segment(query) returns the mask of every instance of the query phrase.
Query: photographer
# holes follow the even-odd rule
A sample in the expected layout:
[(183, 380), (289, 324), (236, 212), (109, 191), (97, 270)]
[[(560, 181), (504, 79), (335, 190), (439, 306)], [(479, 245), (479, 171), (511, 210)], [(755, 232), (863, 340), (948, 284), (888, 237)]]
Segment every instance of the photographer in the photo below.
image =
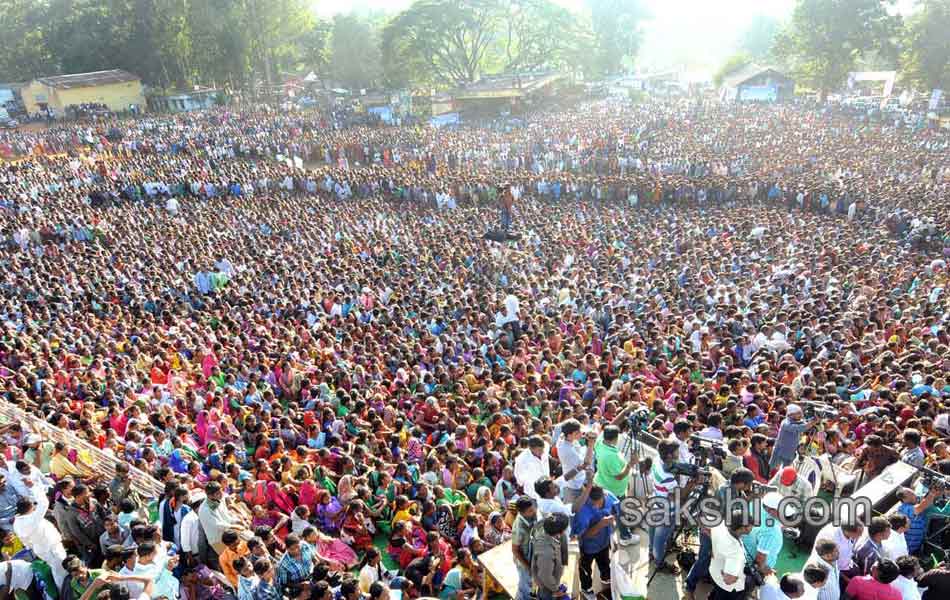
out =
[[(730, 477), (730, 481), (719, 488), (716, 493), (718, 515), (726, 515), (732, 512), (732, 507), (739, 511), (739, 507), (734, 505), (736, 500), (744, 503), (743, 508), (748, 515), (749, 509), (748, 501), (750, 492), (755, 480), (752, 472), (744, 468), (738, 468)], [(689, 600), (693, 600), (696, 589), (700, 580), (709, 574), (709, 569), (712, 551), (711, 529), (700, 525), (699, 539), (700, 539), (699, 549), (696, 560), (689, 572), (685, 584), (685, 597)]]
[(603, 488), (618, 497), (625, 496), (629, 481), (629, 474), (635, 463), (622, 456), (617, 446), (619, 439), (619, 428), (613, 424), (605, 427), (601, 438), (595, 445), (594, 453), (596, 460), (597, 468), (594, 480), (595, 485)]
[(787, 416), (781, 423), (769, 463), (770, 470), (790, 465), (794, 462), (799, 447), (801, 435), (816, 425), (820, 419), (814, 418), (805, 422), (802, 408), (796, 404), (790, 404), (787, 408)]
[(741, 539), (752, 530), (746, 511), (738, 510), (727, 514), (724, 522), (711, 529), (712, 555), (710, 566), (710, 575), (713, 580), (713, 589), (708, 600), (741, 600), (745, 594), (745, 578), (746, 554)]
[[(585, 471), (592, 466), (594, 455), (594, 448), (597, 436), (593, 430), (584, 435), (580, 422), (575, 419), (568, 419), (561, 424), (561, 435), (556, 446), (558, 458), (561, 464), (564, 483), (560, 493), (565, 504), (572, 504), (582, 494), (587, 478)], [(586, 439), (586, 447), (580, 444), (580, 439)]]
[[(675, 529), (675, 523), (677, 518), (676, 509), (674, 505), (675, 491), (680, 485), (676, 477), (671, 471), (676, 463), (680, 445), (678, 441), (672, 440), (664, 440), (659, 444), (657, 449), (661, 459), (653, 464), (652, 471), (653, 481), (658, 501), (662, 501), (669, 512), (666, 520), (660, 525), (650, 527), (649, 533), (651, 558), (657, 571), (666, 571), (675, 575), (679, 573), (679, 569), (674, 565), (667, 565), (665, 560), (668, 542)], [(696, 483), (696, 478), (692, 478), (682, 489), (681, 498), (685, 498)]]

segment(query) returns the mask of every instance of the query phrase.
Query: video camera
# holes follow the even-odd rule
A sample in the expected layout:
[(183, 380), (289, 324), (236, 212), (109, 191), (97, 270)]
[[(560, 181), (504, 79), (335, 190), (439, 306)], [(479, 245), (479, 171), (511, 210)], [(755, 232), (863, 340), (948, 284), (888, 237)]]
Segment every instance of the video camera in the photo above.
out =
[(649, 423), (650, 412), (648, 408), (642, 407), (627, 415), (626, 427), (629, 431), (638, 433), (644, 431), (647, 427)]
[(810, 420), (818, 416), (824, 418), (831, 418), (839, 416), (839, 411), (833, 407), (823, 403), (810, 401), (801, 401), (803, 415), (806, 419)]
[(696, 434), (690, 435), (690, 452), (697, 458), (697, 462), (705, 463), (711, 461), (718, 462), (725, 458), (728, 454), (727, 449), (720, 441), (702, 437)]

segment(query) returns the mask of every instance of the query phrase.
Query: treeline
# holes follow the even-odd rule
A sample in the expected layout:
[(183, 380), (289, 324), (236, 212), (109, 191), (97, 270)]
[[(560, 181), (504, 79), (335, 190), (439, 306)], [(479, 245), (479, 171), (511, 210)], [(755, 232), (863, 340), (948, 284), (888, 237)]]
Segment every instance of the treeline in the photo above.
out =
[(407, 11), (392, 15), (366, 13), (339, 15), (328, 21), (317, 18), (310, 0), (0, 0), (0, 81), (21, 81), (44, 75), (122, 68), (141, 76), (146, 83), (164, 88), (213, 83), (241, 88), (277, 81), (280, 72), (312, 71), (353, 88), (417, 85), (455, 85), (472, 81), (485, 73), (510, 70), (567, 69), (592, 74), (617, 73), (635, 57), (640, 42), (643, 13), (639, 0), (590, 0), (583, 14), (571, 12), (551, 0), (418, 0)]

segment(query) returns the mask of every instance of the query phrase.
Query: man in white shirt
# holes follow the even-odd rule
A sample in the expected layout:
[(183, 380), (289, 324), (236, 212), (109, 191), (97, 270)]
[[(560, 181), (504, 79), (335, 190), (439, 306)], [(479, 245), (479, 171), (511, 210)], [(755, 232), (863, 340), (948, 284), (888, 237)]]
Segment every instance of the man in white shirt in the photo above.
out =
[(856, 543), (861, 537), (864, 531), (864, 527), (859, 523), (852, 525), (848, 524), (837, 526), (833, 523), (829, 523), (821, 529), (816, 537), (816, 543), (813, 551), (813, 555), (817, 552), (819, 540), (828, 540), (832, 541), (837, 545), (838, 551), (837, 566), (842, 571), (848, 571), (853, 565), (853, 557)]
[(17, 505), (17, 515), (13, 523), (13, 531), (25, 546), (32, 551), (35, 556), (46, 562), (49, 566), (57, 586), (61, 586), (66, 574), (62, 564), (67, 555), (62, 542), (62, 537), (58, 529), (49, 521), (44, 519), (49, 507), (49, 501), (46, 493), (35, 493), (32, 498), (28, 497), (21, 498)]
[(837, 543), (830, 539), (820, 539), (816, 540), (813, 552), (808, 561), (808, 565), (817, 566), (827, 571), (828, 575), (826, 581), (817, 591), (816, 600), (839, 600), (841, 595), (840, 578), (840, 570), (838, 566), (839, 550)]
[(549, 454), (547, 445), (541, 437), (533, 436), (528, 439), (528, 448), (520, 452), (515, 460), (514, 467), (515, 480), (521, 487), (525, 494), (535, 499), (539, 498), (534, 486), (535, 482), (541, 478), (550, 476)]
[(711, 530), (712, 556), (709, 569), (709, 573), (715, 585), (708, 599), (713, 600), (741, 600), (744, 595), (745, 582), (744, 571), (746, 560), (746, 552), (740, 538), (752, 531), (751, 523), (747, 522), (746, 515), (739, 511), (726, 515), (725, 521)]
[(561, 434), (556, 446), (558, 455), (562, 468), (562, 476), (564, 481), (561, 491), (562, 500), (570, 505), (582, 493), (586, 479), (585, 470), (592, 465), (594, 444), (596, 440), (596, 434), (588, 435), (586, 448), (580, 445), (579, 441), (584, 436), (580, 422), (575, 419), (569, 419), (560, 425)]
[(899, 558), (896, 562), (900, 570), (900, 574), (896, 580), (890, 584), (899, 590), (903, 600), (921, 600), (922, 593), (917, 583), (916, 579), (921, 573), (921, 569), (917, 558), (905, 555)]

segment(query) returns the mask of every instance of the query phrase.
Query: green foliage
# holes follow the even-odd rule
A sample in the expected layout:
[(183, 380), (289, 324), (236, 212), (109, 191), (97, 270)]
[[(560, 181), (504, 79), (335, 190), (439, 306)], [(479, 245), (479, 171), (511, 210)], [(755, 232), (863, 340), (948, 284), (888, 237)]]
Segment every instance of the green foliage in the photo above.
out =
[(459, 85), (476, 81), (484, 69), (492, 44), (504, 17), (501, 0), (418, 0), (412, 6), (395, 17), (386, 25), (382, 37), (382, 49), (389, 71), (386, 78), (391, 81), (400, 79), (415, 82), (428, 80), (444, 84)]
[(780, 30), (780, 23), (776, 18), (764, 15), (756, 15), (740, 38), (739, 45), (740, 50), (748, 55), (754, 60), (765, 61), (770, 58), (773, 45)]
[(639, 50), (642, 39), (642, 23), (648, 14), (639, 0), (585, 0), (591, 12), (595, 54), (590, 75), (597, 76), (611, 75), (619, 73), (623, 70), (624, 60), (634, 58)]
[(0, 0), (0, 40), (4, 48), (0, 61), (0, 80), (26, 80), (45, 75), (122, 68), (139, 75), (145, 83), (162, 88), (181, 87), (197, 83), (242, 85), (253, 83), (255, 72), (260, 80), (274, 80), (281, 70), (325, 67), (327, 29), (316, 22), (311, 12), (309, 0)]
[(903, 39), (903, 52), (901, 56), (901, 75), (905, 81), (925, 91), (935, 88), (950, 90), (950, 0), (921, 0), (919, 9), (909, 17)]
[(336, 15), (332, 21), (331, 53), (331, 69), (333, 77), (350, 89), (375, 88), (382, 78), (378, 32), (366, 18), (352, 13), (347, 15)]
[(745, 67), (753, 62), (752, 57), (746, 53), (738, 53), (727, 58), (723, 64), (714, 75), (713, 80), (716, 87), (721, 86), (725, 78), (735, 72)]
[(900, 26), (900, 19), (889, 12), (892, 0), (798, 0), (789, 26), (777, 36), (773, 52), (791, 67), (801, 82), (825, 94), (843, 84), (849, 71), (853, 71), (857, 61), (861, 56), (873, 51), (888, 55), (893, 53)]

